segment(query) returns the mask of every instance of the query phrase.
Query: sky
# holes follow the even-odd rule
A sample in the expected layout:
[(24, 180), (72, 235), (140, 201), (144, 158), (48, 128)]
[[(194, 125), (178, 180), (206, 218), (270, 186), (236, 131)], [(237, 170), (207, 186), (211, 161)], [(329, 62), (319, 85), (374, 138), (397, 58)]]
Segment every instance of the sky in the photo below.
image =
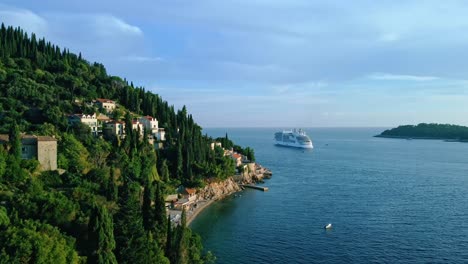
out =
[(87, 61), (103, 63), (110, 74), (120, 76), (159, 95), (177, 108), (184, 105), (202, 127), (391, 127), (403, 124), (416, 124), (422, 122), (468, 125), (468, 1), (393, 1), (231, 0), (173, 0), (169, 1), (151, 0), (132, 1), (104, 0), (43, 0), (0, 0), (0, 20), (8, 25), (19, 26), (75, 53), (81, 52)]

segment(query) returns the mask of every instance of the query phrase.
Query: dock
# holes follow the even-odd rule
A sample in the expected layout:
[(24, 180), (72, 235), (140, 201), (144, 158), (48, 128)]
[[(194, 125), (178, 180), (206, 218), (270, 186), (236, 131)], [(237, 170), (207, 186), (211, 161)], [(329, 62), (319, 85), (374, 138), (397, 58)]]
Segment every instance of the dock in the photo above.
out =
[(269, 190), (268, 187), (265, 187), (253, 185), (239, 184), (239, 186), (246, 188), (250, 188), (264, 191), (268, 191)]

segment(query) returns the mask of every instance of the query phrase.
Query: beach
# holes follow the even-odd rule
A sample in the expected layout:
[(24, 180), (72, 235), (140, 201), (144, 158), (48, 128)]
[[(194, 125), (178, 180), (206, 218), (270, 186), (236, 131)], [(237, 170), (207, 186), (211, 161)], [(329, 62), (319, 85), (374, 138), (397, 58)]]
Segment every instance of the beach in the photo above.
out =
[[(195, 219), (197, 215), (211, 204), (217, 200), (202, 200), (196, 202), (196, 208), (195, 206), (185, 212), (187, 217), (186, 220), (186, 225), (189, 226), (194, 219)], [(168, 214), (173, 222), (178, 224), (179, 223), (182, 211), (180, 210), (174, 210), (170, 209), (172, 210), (168, 210)]]

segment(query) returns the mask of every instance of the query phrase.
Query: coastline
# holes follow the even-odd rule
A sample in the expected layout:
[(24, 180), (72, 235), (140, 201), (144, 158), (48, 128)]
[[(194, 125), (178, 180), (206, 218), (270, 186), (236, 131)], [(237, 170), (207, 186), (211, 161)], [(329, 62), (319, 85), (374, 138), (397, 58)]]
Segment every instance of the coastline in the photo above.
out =
[[(214, 202), (217, 200), (203, 200), (205, 201), (201, 201), (197, 202), (197, 207), (194, 209), (188, 212), (187, 213), (187, 220), (186, 225), (189, 226), (193, 222), (191, 221), (195, 220), (199, 213), (200, 213), (206, 208)], [(202, 203), (201, 205), (199, 204)]]
[[(197, 197), (191, 205), (186, 208), (186, 225), (189, 226), (203, 210), (209, 206), (214, 202), (218, 201), (238, 192), (244, 190), (241, 184), (254, 184), (259, 182), (263, 182), (264, 179), (269, 179), (273, 176), (271, 171), (256, 163), (245, 164), (245, 170), (242, 174), (238, 174), (221, 181), (213, 181), (208, 183), (205, 187), (196, 190), (196, 195)], [(169, 209), (168, 214), (172, 222), (177, 224), (180, 220), (181, 214), (181, 209)]]
[(415, 137), (407, 136), (381, 135), (376, 135), (373, 137), (383, 138), (402, 139), (413, 139), (418, 140), (416, 139), (427, 140), (442, 140), (448, 142), (460, 142), (464, 143), (468, 142), (467, 140), (462, 140), (453, 138), (435, 137)]

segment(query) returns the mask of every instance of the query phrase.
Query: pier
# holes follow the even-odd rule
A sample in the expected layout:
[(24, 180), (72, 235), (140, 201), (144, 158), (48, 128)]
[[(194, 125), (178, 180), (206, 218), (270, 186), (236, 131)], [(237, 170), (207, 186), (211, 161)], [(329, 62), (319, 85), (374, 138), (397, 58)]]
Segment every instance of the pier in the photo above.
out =
[(239, 184), (239, 186), (246, 188), (250, 188), (264, 191), (268, 191), (269, 190), (268, 187), (265, 187), (253, 185), (243, 184)]

